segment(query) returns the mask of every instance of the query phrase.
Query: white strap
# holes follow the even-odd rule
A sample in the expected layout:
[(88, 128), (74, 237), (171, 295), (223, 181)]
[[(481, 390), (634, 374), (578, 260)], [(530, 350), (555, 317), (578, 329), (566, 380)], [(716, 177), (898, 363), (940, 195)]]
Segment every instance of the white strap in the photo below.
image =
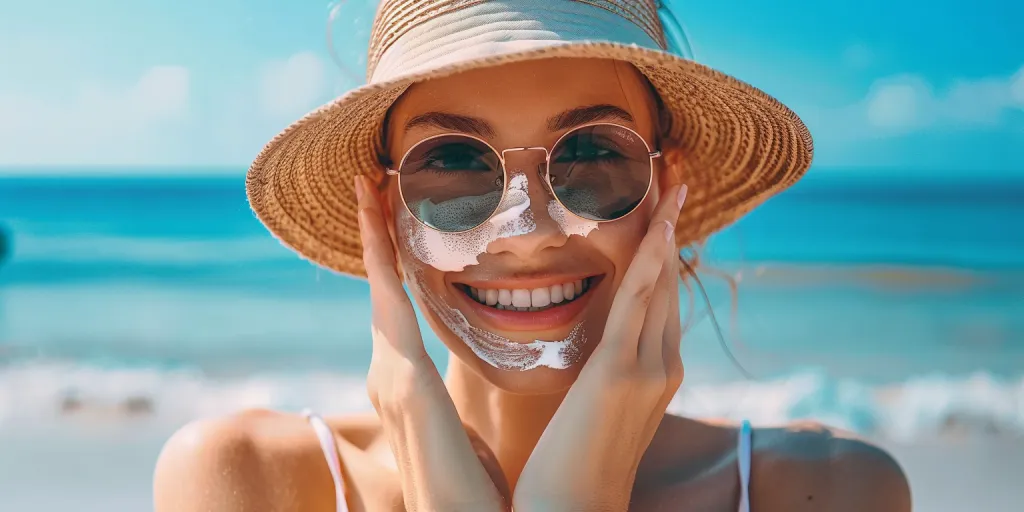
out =
[(748, 420), (743, 420), (739, 434), (738, 451), (738, 461), (741, 491), (740, 497), (739, 512), (750, 512), (749, 493), (749, 486), (751, 466), (752, 449), (751, 436), (751, 426)]
[(308, 409), (302, 412), (313, 428), (318, 438), (326, 459), (334, 484), (337, 508), (337, 512), (348, 512), (348, 508), (345, 499), (344, 486), (342, 478), (340, 457), (337, 448), (333, 432), (323, 419)]

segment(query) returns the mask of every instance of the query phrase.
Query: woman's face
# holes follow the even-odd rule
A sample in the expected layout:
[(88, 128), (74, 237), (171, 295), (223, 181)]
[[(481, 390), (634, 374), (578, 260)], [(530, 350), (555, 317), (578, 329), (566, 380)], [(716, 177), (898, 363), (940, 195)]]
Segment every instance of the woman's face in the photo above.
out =
[[(386, 212), (406, 283), (431, 326), (452, 352), (464, 363), (501, 388), (518, 393), (552, 393), (569, 387), (600, 340), (613, 297), (646, 230), (661, 190), (678, 182), (676, 168), (657, 158), (650, 193), (631, 214), (617, 220), (598, 224), (570, 214), (553, 198), (538, 169), (543, 170), (543, 150), (506, 152), (506, 192), (494, 215), (481, 226), (459, 234), (442, 233), (423, 226), (405, 207), (396, 179), (389, 180), (385, 193)], [(607, 122), (631, 128), (654, 148), (656, 129), (656, 102), (641, 74), (628, 64), (598, 59), (563, 59), (534, 61), (469, 72), (412, 86), (392, 108), (387, 131), (388, 152), (392, 162), (399, 162), (411, 147), (429, 137), (452, 133), (472, 135), (486, 141), (499, 152), (507, 148), (540, 147), (551, 149), (561, 135), (584, 123)]]

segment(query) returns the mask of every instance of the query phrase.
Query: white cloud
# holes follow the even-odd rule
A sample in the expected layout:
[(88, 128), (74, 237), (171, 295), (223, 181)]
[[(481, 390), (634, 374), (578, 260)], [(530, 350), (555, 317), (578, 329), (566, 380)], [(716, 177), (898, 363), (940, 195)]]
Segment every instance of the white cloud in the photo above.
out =
[(902, 128), (909, 128), (920, 122), (925, 99), (931, 96), (928, 84), (916, 77), (902, 77), (882, 83), (875, 82), (872, 87), (866, 100), (866, 115), (870, 124), (881, 127)]
[[(823, 106), (811, 104), (793, 105), (814, 136), (816, 152), (815, 163), (821, 167), (876, 166), (937, 167), (963, 165), (1020, 170), (1023, 153), (1009, 150), (1015, 146), (1014, 134), (1024, 134), (1024, 72), (1024, 66), (1009, 76), (954, 80), (940, 88), (918, 75), (908, 74), (892, 76), (876, 80), (859, 100), (835, 106)], [(976, 155), (981, 146), (992, 148), (983, 155)]]
[(896, 132), (934, 127), (964, 128), (999, 125), (1010, 110), (1024, 109), (1024, 65), (1016, 74), (1010, 77), (989, 77), (971, 80), (963, 79), (955, 81), (946, 89), (938, 92), (924, 78), (914, 75), (903, 75), (881, 79), (873, 84), (863, 104), (869, 126), (896, 131)]
[(144, 166), (230, 165), (236, 172), (256, 155), (266, 142), (288, 124), (324, 101), (334, 92), (329, 84), (337, 78), (337, 72), (313, 53), (301, 52), (283, 60), (269, 61), (253, 69), (250, 77), (240, 78), (238, 83), (222, 81), (201, 84), (203, 91), (211, 100), (200, 109), (194, 102), (195, 91), (199, 90), (189, 69), (179, 66), (155, 66), (145, 70), (134, 80), (121, 83), (68, 82), (65, 92), (37, 91), (27, 87), (12, 89), (10, 83), (0, 82), (0, 175), (6, 170), (16, 172), (20, 166), (58, 166), (90, 172), (137, 172)]
[(131, 100), (135, 105), (138, 112), (157, 118), (174, 117), (185, 112), (188, 107), (190, 88), (190, 79), (189, 72), (186, 68), (175, 66), (159, 66), (151, 68), (135, 85), (131, 92)]
[(1020, 70), (1016, 73), (1012, 79), (1010, 87), (1010, 94), (1012, 99), (1018, 107), (1024, 109), (1024, 66), (1022, 66)]
[(275, 116), (288, 118), (300, 116), (318, 105), (327, 91), (325, 64), (318, 56), (309, 52), (302, 52), (293, 55), (286, 60), (269, 62), (262, 68), (259, 95), (261, 105), (266, 113)]
[(12, 165), (109, 164), (130, 164), (151, 162), (154, 158), (164, 159), (174, 152), (182, 150), (165, 131), (188, 117), (190, 100), (190, 74), (188, 69), (178, 66), (156, 66), (148, 69), (133, 83), (126, 85), (98, 84), (84, 84), (64, 97), (44, 98), (38, 95), (0, 91), (0, 164)]

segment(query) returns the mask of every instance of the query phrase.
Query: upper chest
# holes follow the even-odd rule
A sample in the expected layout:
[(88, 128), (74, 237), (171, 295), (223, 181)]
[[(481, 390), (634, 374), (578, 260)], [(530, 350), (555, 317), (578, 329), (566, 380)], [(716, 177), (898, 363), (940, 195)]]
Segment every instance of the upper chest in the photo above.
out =
[[(722, 439), (702, 438), (698, 436), (695, 440), (704, 440), (704, 445), (684, 444), (661, 438), (649, 448), (637, 473), (630, 511), (739, 511), (741, 488), (735, 442)], [(358, 444), (345, 439), (340, 440), (339, 447), (346, 469), (350, 510), (404, 510), (400, 477), (390, 447), (382, 435)]]

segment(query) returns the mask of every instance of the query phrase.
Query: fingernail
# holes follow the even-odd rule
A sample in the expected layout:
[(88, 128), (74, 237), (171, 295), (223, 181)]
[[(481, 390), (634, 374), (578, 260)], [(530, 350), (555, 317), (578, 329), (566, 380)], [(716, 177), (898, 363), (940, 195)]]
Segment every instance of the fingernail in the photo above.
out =
[(664, 221), (665, 226), (664, 230), (665, 238), (667, 242), (672, 242), (674, 238), (675, 230), (675, 226), (668, 221)]
[(687, 185), (683, 184), (678, 190), (676, 199), (677, 203), (677, 208), (681, 209), (684, 203), (687, 196), (688, 189)]
[(362, 177), (358, 175), (354, 177), (354, 187), (358, 203), (362, 201), (363, 191)]

